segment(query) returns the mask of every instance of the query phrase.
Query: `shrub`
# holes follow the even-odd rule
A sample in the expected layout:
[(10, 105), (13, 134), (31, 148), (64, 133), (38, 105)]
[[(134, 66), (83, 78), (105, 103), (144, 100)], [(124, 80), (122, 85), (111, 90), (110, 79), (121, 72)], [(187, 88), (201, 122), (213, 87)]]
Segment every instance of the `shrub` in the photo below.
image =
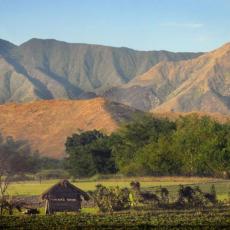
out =
[(94, 200), (101, 212), (110, 212), (124, 210), (130, 208), (129, 195), (130, 191), (126, 188), (121, 189), (118, 187), (108, 188), (100, 184), (99, 183), (96, 187), (96, 190), (92, 195), (94, 199)]

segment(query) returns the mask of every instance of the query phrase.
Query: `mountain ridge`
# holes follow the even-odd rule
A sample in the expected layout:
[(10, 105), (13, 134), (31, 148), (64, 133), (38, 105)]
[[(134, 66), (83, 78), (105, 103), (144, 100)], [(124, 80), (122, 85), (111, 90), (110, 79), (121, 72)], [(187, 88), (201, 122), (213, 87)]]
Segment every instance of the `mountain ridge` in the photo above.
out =
[(166, 61), (158, 63), (143, 74), (136, 77), (126, 84), (116, 88), (111, 89), (105, 93), (105, 97), (111, 100), (126, 104), (145, 111), (168, 112), (172, 111), (179, 112), (201, 111), (206, 112), (219, 112), (225, 114), (230, 114), (230, 86), (229, 77), (230, 67), (229, 63), (230, 57), (230, 42), (221, 47), (208, 53), (203, 54), (196, 58), (189, 60), (178, 61), (174, 62)]
[[(107, 46), (61, 42), (53, 39), (32, 39), (18, 46), (14, 46), (4, 53), (4, 56), (0, 57), (0, 89), (8, 88), (7, 93), (0, 98), (0, 103), (15, 102), (27, 102), (42, 99), (80, 99), (94, 94), (101, 95), (108, 89), (115, 86), (121, 85), (128, 82), (136, 76), (146, 71), (152, 66), (163, 60), (181, 60), (193, 58), (202, 54), (200, 53), (176, 53), (165, 51), (138, 51), (127, 48), (117, 48)], [(23, 90), (19, 90), (21, 94), (14, 98), (15, 91), (15, 87), (11, 87), (12, 84), (19, 84), (17, 88), (20, 88), (22, 78), (25, 82)], [(14, 83), (10, 80), (14, 78)]]
[(18, 47), (12, 43), (2, 39), (0, 39), (0, 57), (3, 56), (7, 55), (11, 49)]

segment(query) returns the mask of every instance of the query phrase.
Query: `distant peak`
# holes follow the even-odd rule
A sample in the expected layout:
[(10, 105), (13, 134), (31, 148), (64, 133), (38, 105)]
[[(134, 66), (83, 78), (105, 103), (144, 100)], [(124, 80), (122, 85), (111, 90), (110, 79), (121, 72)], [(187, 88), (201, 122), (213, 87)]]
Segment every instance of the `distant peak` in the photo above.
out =
[(58, 41), (54, 39), (45, 39), (35, 38), (32, 38), (26, 42), (37, 42), (40, 41), (38, 42), (52, 41)]
[(43, 44), (58, 43), (64, 43), (66, 42), (62, 42), (54, 39), (45, 39), (33, 38), (21, 44), (21, 46), (34, 45), (39, 44)]
[(10, 51), (11, 50), (17, 46), (15, 45), (14, 44), (2, 39), (0, 39), (0, 55), (4, 55), (3, 56), (8, 54)]
[(6, 40), (2, 39), (0, 39), (0, 45), (4, 45), (9, 46), (16, 47), (16, 45)]

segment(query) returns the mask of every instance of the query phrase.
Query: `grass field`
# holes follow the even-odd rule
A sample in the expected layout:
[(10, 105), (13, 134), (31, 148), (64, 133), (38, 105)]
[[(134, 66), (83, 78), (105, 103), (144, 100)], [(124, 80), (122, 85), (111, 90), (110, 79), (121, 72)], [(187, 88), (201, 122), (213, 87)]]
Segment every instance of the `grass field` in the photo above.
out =
[[(178, 189), (178, 185), (183, 184), (190, 184), (194, 186), (199, 185), (203, 191), (209, 191), (211, 185), (214, 184), (216, 188), (218, 199), (222, 200), (228, 198), (228, 194), (230, 191), (230, 180), (226, 180), (210, 178), (204, 178), (190, 177), (192, 178), (184, 177), (143, 177), (137, 178), (129, 178), (109, 179), (92, 181), (88, 180), (81, 180), (74, 182), (75, 185), (85, 191), (94, 190), (96, 184), (102, 184), (106, 186), (110, 186), (129, 187), (130, 181), (134, 180), (138, 180), (141, 184), (142, 189), (152, 191), (156, 191), (159, 186), (166, 187), (168, 188), (172, 197), (176, 195)], [(40, 183), (36, 181), (32, 181), (20, 182), (10, 184), (8, 191), (9, 195), (26, 195), (24, 196), (39, 195), (43, 193), (43, 192), (54, 184), (58, 182), (58, 180), (45, 180)]]

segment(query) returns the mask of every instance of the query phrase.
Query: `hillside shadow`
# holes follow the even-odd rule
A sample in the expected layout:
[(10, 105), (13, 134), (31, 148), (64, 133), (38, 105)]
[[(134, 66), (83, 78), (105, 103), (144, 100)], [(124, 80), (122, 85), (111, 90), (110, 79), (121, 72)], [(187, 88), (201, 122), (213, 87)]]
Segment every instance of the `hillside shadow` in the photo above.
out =
[(43, 73), (44, 74), (48, 76), (52, 79), (54, 80), (63, 86), (68, 95), (68, 96), (70, 99), (74, 99), (78, 98), (78, 97), (82, 92), (83, 94), (83, 89), (82, 91), (79, 87), (75, 86), (72, 84), (66, 79), (53, 72), (48, 69), (48, 70), (38, 67), (37, 69)]
[(15, 69), (18, 73), (23, 75), (35, 86), (36, 94), (42, 99), (52, 99), (54, 98), (52, 94), (46, 86), (46, 85), (41, 82), (41, 81), (30, 76), (25, 68), (15, 60), (14, 59), (9, 57), (5, 57), (6, 61), (10, 63)]

